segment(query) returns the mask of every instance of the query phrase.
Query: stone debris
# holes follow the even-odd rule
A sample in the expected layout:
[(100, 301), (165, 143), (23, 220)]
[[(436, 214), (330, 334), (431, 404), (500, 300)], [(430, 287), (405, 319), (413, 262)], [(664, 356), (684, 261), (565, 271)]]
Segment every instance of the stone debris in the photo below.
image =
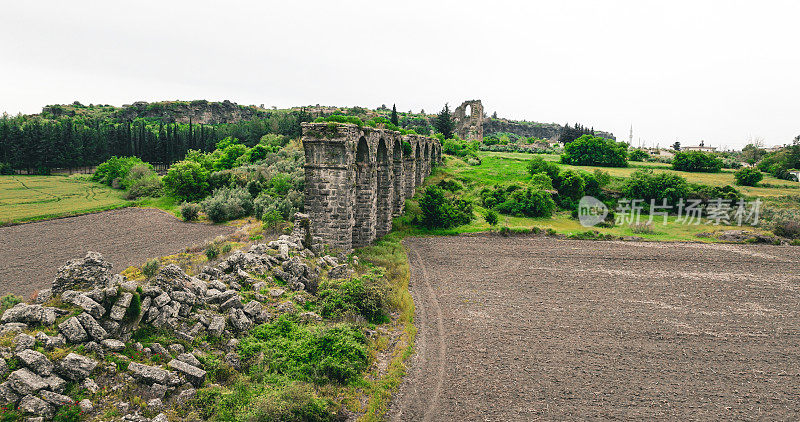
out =
[(86, 256), (82, 259), (71, 260), (64, 266), (60, 268), (55, 278), (51, 289), (53, 294), (57, 294), (72, 289), (85, 289), (97, 287), (103, 288), (109, 285), (113, 277), (111, 273), (112, 265), (103, 259), (99, 253), (93, 252), (88, 252)]
[(98, 362), (90, 358), (73, 353), (70, 353), (60, 361), (58, 365), (58, 370), (59, 374), (73, 381), (80, 381), (88, 377), (98, 364)]
[[(25, 413), (29, 420), (51, 420), (58, 409), (64, 406), (79, 406), (84, 415), (108, 408), (108, 402), (93, 403), (89, 398), (77, 402), (64, 394), (68, 384), (74, 382), (93, 395), (101, 392), (100, 382), (112, 392), (123, 391), (127, 382), (147, 385), (148, 407), (154, 413), (169, 407), (174, 399), (182, 406), (196, 396), (196, 389), (204, 384), (207, 372), (202, 368), (209, 342), (201, 342), (194, 351), (188, 352), (184, 344), (193, 344), (194, 339), (202, 335), (224, 339), (224, 345), (215, 355), (236, 370), (242, 370), (242, 363), (236, 351), (237, 337), (245, 334), (256, 324), (267, 322), (276, 314), (298, 312), (293, 301), (275, 302), (286, 295), (286, 289), (270, 287), (274, 276), (294, 291), (292, 298), (301, 305), (316, 290), (322, 274), (337, 267), (340, 259), (306, 248), (311, 241), (306, 232), (295, 230), (292, 235), (281, 235), (277, 241), (252, 246), (246, 251), (236, 251), (215, 266), (205, 266), (197, 277), (188, 276), (179, 266), (171, 264), (162, 267), (144, 286), (111, 273), (111, 265), (99, 254), (90, 251), (84, 258), (70, 261), (59, 270), (51, 289), (45, 290), (34, 304), (20, 303), (5, 311), (0, 318), (0, 333), (15, 333), (13, 352), (9, 349), (0, 361), (0, 404), (11, 404)], [(149, 347), (130, 342), (133, 332), (143, 324), (171, 332), (174, 337), (187, 343), (149, 343)], [(123, 421), (166, 421), (166, 416), (160, 414), (151, 420), (137, 414), (138, 405), (131, 408), (127, 403), (114, 403)], [(51, 350), (81, 344), (80, 353), (92, 354), (102, 362), (71, 351), (62, 358), (49, 359)], [(121, 353), (132, 349), (144, 359), (167, 364), (144, 364)], [(322, 317), (312, 312), (303, 312), (299, 318), (308, 321), (319, 321)], [(13, 356), (21, 364), (12, 372), (6, 360)], [(40, 327), (58, 330), (55, 335), (36, 329)], [(140, 314), (130, 312), (135, 301)], [(57, 324), (58, 318), (72, 313), (69, 317)], [(34, 349), (39, 344), (47, 353)], [(106, 378), (116, 380), (108, 386)], [(103, 360), (110, 355), (113, 361)]]
[(16, 358), (20, 360), (21, 363), (32, 370), (39, 375), (45, 377), (50, 376), (54, 368), (54, 364), (43, 354), (37, 351), (28, 349), (16, 353)]

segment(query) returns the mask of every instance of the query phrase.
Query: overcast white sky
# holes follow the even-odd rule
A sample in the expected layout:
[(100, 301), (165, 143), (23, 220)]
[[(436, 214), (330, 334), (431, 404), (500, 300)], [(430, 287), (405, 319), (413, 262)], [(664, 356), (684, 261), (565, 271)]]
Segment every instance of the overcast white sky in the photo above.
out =
[(800, 1), (527, 1), (279, 1), (34, 1), (0, 2), (0, 112), (37, 113), (46, 104), (74, 102), (120, 105), (137, 101), (209, 99), (283, 107), (314, 104), (375, 107), (396, 102), (399, 110), (438, 111), (446, 101), (455, 106), (467, 99), (481, 98), (488, 113), (496, 112), (502, 117), (555, 123), (577, 122), (613, 133), (626, 141), (631, 124), (634, 128), (634, 143), (670, 145), (677, 139), (684, 145), (696, 145), (703, 138), (707, 145), (742, 147), (750, 137), (763, 137), (767, 145), (788, 143), (800, 133), (800, 31)]

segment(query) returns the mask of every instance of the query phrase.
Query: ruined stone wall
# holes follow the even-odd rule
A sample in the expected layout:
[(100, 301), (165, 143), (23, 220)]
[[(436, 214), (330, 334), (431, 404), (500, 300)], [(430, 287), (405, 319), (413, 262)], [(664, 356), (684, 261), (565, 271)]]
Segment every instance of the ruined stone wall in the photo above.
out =
[[(305, 208), (310, 218), (311, 234), (331, 246), (346, 250), (363, 246), (388, 233), (391, 229), (392, 217), (402, 214), (405, 199), (413, 196), (415, 187), (419, 185), (441, 159), (441, 144), (437, 139), (415, 135), (402, 135), (398, 132), (348, 124), (324, 123), (305, 123), (303, 127), (303, 144), (306, 158), (305, 171)], [(406, 141), (412, 147), (409, 154), (402, 146)]]
[(453, 119), (456, 123), (456, 133), (460, 138), (472, 141), (472, 140), (483, 141), (483, 130), (484, 110), (480, 100), (470, 100), (464, 102), (453, 111)]

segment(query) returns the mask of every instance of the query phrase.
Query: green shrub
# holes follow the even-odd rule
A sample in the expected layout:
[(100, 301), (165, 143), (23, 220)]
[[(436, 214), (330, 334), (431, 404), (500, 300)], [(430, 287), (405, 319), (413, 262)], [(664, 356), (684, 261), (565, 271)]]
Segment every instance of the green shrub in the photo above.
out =
[(663, 199), (667, 199), (667, 203), (674, 206), (678, 204), (680, 199), (687, 198), (690, 192), (689, 185), (685, 178), (675, 174), (660, 172), (654, 174), (652, 170), (636, 170), (625, 183), (622, 188), (622, 192), (625, 198), (630, 199), (643, 199), (647, 205), (653, 200), (660, 204)]
[(511, 215), (533, 217), (547, 217), (551, 216), (556, 207), (550, 193), (541, 190), (530, 188), (525, 189), (519, 189), (515, 190), (508, 195), (506, 200), (495, 207), (498, 212)]
[(254, 210), (254, 202), (248, 191), (244, 188), (221, 188), (214, 191), (212, 195), (205, 199), (201, 204), (203, 210), (210, 220), (216, 223), (232, 220), (244, 217), (252, 214)]
[(180, 212), (179, 210), (181, 216), (184, 221), (195, 221), (199, 217), (199, 213), (201, 209), (200, 205), (196, 203), (187, 202), (183, 202), (180, 207)]
[(499, 216), (497, 212), (492, 209), (488, 209), (484, 214), (484, 218), (487, 223), (491, 226), (493, 227), (497, 225), (499, 220)]
[(463, 189), (463, 185), (459, 182), (455, 180), (451, 179), (443, 179), (436, 184), (443, 189), (451, 192), (455, 192), (459, 191)]
[(527, 163), (527, 169), (532, 175), (536, 174), (543, 173), (550, 177), (552, 179), (558, 176), (560, 169), (558, 165), (554, 163), (546, 161), (541, 157), (536, 156)]
[(600, 187), (602, 187), (606, 186), (610, 183), (611, 179), (611, 178), (610, 174), (606, 171), (599, 169), (595, 169), (593, 173), (594, 177), (597, 181)]
[(146, 262), (142, 267), (142, 273), (148, 278), (155, 276), (160, 266), (158, 259), (154, 259)]
[[(227, 145), (220, 149), (219, 158), (212, 164), (215, 171), (230, 169), (236, 166), (237, 160), (247, 154), (248, 149), (245, 145), (237, 143), (238, 139), (233, 138), (234, 143), (227, 144)], [(221, 144), (226, 140), (224, 140), (219, 143)]]
[(551, 178), (548, 174), (544, 173), (536, 173), (531, 176), (530, 183), (532, 186), (543, 190), (553, 190), (553, 182)]
[(220, 255), (220, 247), (216, 242), (212, 242), (207, 248), (204, 253), (208, 260), (210, 261), (216, 258)]
[(584, 178), (577, 171), (571, 170), (566, 170), (559, 174), (556, 185), (559, 195), (559, 200), (564, 207), (570, 209), (576, 207), (580, 198), (584, 196), (586, 185)]
[(564, 146), (565, 153), (561, 155), (561, 162), (565, 164), (613, 167), (627, 167), (627, 144), (586, 134)]
[(629, 159), (632, 161), (640, 161), (640, 162), (648, 160), (650, 156), (646, 151), (639, 149), (635, 149), (629, 152)]
[(141, 313), (141, 304), (142, 300), (139, 292), (134, 292), (129, 306), (126, 312), (124, 317), (124, 321), (132, 321), (137, 318), (138, 318)]
[(723, 160), (714, 156), (714, 155), (698, 151), (690, 151), (686, 152), (677, 152), (673, 158), (672, 163), (673, 170), (692, 172), (719, 172), (723, 165)]
[(201, 200), (208, 194), (210, 172), (196, 162), (184, 160), (174, 164), (170, 168), (167, 175), (162, 179), (165, 189), (179, 200), (191, 202)]
[(22, 298), (12, 294), (6, 294), (0, 298), (0, 315), (7, 310), (22, 302)]
[(53, 419), (53, 422), (77, 422), (81, 420), (82, 411), (80, 407), (77, 403), (71, 403), (73, 404), (59, 406), (57, 411)]
[(362, 316), (371, 323), (381, 323), (388, 322), (387, 303), (390, 287), (385, 277), (380, 274), (364, 274), (366, 275), (352, 277), (344, 280), (326, 280), (320, 284), (318, 292), (320, 314), (326, 318), (339, 318), (354, 314)]
[(312, 381), (318, 383), (330, 382), (344, 384), (356, 379), (368, 367), (369, 359), (365, 336), (361, 330), (346, 324), (339, 324), (332, 326), (304, 326), (297, 323), (289, 316), (285, 314), (280, 316), (273, 322), (256, 326), (250, 331), (250, 335), (242, 339), (238, 344), (237, 349), (240, 356), (247, 361), (263, 352), (263, 359), (259, 366), (266, 371), (283, 375), (295, 380)]
[(152, 171), (152, 167), (137, 157), (121, 157), (113, 156), (104, 162), (98, 165), (91, 179), (110, 186), (112, 186), (115, 180), (119, 182), (118, 188), (126, 188), (121, 182), (126, 179), (130, 170), (135, 166), (141, 166), (148, 168)]
[(467, 224), (473, 220), (473, 210), (472, 205), (469, 201), (456, 197), (449, 197), (445, 195), (445, 191), (437, 186), (428, 186), (423, 193), (418, 202), (421, 209), (422, 215), (421, 223), (425, 227), (430, 229), (435, 228), (449, 228)]
[(689, 198), (692, 199), (700, 199), (704, 204), (708, 204), (711, 200), (718, 199), (730, 200), (733, 205), (737, 201), (743, 198), (742, 194), (735, 188), (733, 186), (727, 185), (721, 187), (717, 186), (712, 186), (697, 184), (690, 185)]
[(129, 200), (137, 199), (143, 197), (156, 197), (161, 196), (163, 187), (161, 179), (157, 174), (153, 173), (153, 175), (146, 177), (137, 179), (132, 182), (125, 195), (125, 198)]
[(763, 174), (758, 169), (754, 168), (743, 168), (737, 171), (736, 171), (734, 175), (737, 185), (744, 186), (756, 186), (763, 178)]
[[(263, 221), (267, 221), (269, 218), (273, 218), (276, 213), (284, 220), (289, 220), (299, 209), (292, 201), (290, 196), (291, 192), (286, 197), (282, 198), (265, 193), (261, 193), (254, 201), (254, 215)], [(301, 200), (302, 202), (302, 194), (298, 193)]]

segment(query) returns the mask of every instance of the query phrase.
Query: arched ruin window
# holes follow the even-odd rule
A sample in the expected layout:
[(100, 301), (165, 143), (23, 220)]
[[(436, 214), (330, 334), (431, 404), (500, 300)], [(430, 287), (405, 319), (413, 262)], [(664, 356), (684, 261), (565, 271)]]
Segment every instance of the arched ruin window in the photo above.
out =
[(357, 146), (356, 155), (356, 163), (367, 163), (369, 160), (369, 148), (366, 139), (363, 137), (361, 137)]
[(472, 110), (472, 106), (468, 104), (467, 104), (464, 110), (464, 114), (466, 119), (469, 119), (471, 116)]
[(382, 137), (379, 142), (379, 144), (377, 152), (377, 159), (378, 163), (387, 163), (388, 161), (388, 152), (385, 141)]

